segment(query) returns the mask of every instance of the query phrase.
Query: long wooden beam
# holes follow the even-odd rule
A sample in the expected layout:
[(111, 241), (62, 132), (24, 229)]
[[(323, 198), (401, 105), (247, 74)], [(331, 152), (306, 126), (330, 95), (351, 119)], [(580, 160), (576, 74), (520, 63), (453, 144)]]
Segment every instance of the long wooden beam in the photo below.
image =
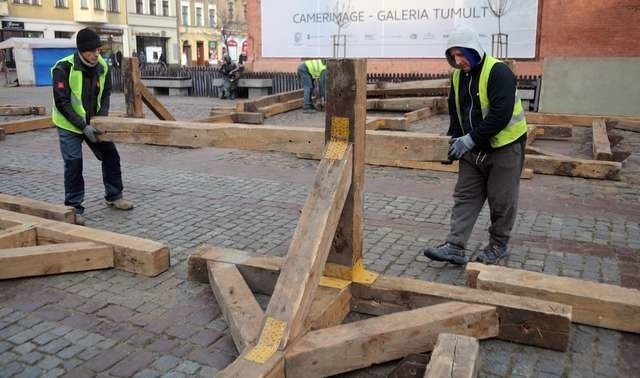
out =
[(376, 317), (307, 333), (286, 352), (285, 363), (286, 375), (292, 377), (325, 377), (400, 358), (408, 354), (428, 352), (434, 348), (438, 335), (442, 332), (456, 333), (484, 339), (497, 336), (498, 330), (498, 320), (495, 307), (454, 302), (450, 302), (418, 309)]
[(140, 80), (140, 74), (138, 58), (133, 57), (131, 58), (123, 58), (121, 67), (122, 67), (123, 90), (125, 98), (126, 111), (127, 117), (144, 118), (144, 115), (142, 103), (142, 95), (139, 89), (142, 84)]
[(54, 204), (49, 203), (20, 196), (13, 196), (0, 193), (0, 209), (12, 211), (54, 220), (75, 224), (75, 212), (72, 207)]
[(526, 118), (528, 123), (537, 124), (569, 124), (575, 126), (592, 127), (593, 121), (599, 119), (603, 119), (634, 122), (640, 122), (640, 117), (596, 115), (563, 114), (555, 113), (531, 112), (526, 112)]
[(6, 279), (22, 277), (36, 276), (108, 268), (113, 267), (113, 247), (91, 242), (78, 242), (76, 243), (68, 243), (7, 249), (0, 250), (0, 279)]
[[(21, 225), (17, 225), (15, 226), (0, 230), (0, 249), (13, 248), (18, 248), (31, 246), (35, 246), (37, 241), (36, 230), (33, 226)], [(2, 253), (0, 250), (0, 256)]]
[[(428, 170), (443, 172), (448, 172), (457, 173), (459, 169), (459, 164), (456, 160), (451, 164), (442, 164), (441, 162), (427, 161), (394, 160), (382, 159), (367, 159), (367, 163), (373, 165), (415, 169)], [(534, 174), (533, 170), (529, 168), (523, 168), (520, 178), (523, 179), (529, 179), (533, 178)], [(306, 158), (310, 158), (307, 155)]]
[(11, 134), (24, 132), (42, 129), (50, 128), (54, 126), (52, 121), (51, 116), (44, 116), (42, 117), (38, 117), (21, 120), (4, 122), (0, 123), (0, 128), (4, 130), (5, 134)]
[(141, 95), (141, 100), (160, 120), (164, 120), (175, 121), (175, 119), (169, 111), (144, 85), (140, 82), (137, 87)]
[(607, 128), (604, 118), (598, 120), (594, 120), (592, 126), (592, 146), (593, 156), (595, 160), (613, 161), (613, 156), (608, 135)]
[(543, 140), (566, 140), (571, 138), (573, 134), (573, 127), (570, 125), (555, 125), (533, 124), (529, 124), (535, 127), (535, 138)]
[(442, 97), (396, 97), (398, 98), (380, 99), (367, 99), (366, 104), (366, 110), (376, 110), (393, 111), (410, 112), (429, 107), (435, 108), (442, 100)]
[(620, 171), (622, 168), (622, 164), (618, 162), (576, 159), (569, 157), (547, 156), (535, 155), (527, 154), (525, 160), (525, 167), (532, 169), (536, 173), (564, 176), (614, 180), (618, 180)]
[(265, 118), (271, 117), (275, 115), (291, 111), (297, 109), (302, 108), (303, 104), (303, 98), (294, 99), (279, 103), (277, 103), (258, 108), (257, 111), (263, 114)]
[[(324, 130), (319, 128), (289, 126), (226, 124), (210, 124), (139, 119), (131, 119), (108, 117), (95, 117), (91, 122), (103, 132), (99, 139), (129, 143), (138, 143), (185, 147), (209, 147), (232, 148), (265, 151), (276, 151), (294, 153), (320, 155), (324, 141)], [(427, 161), (445, 161), (449, 146), (449, 137), (423, 133), (368, 130), (366, 134), (366, 142), (365, 163), (369, 159), (389, 159)]]
[(572, 318), (573, 322), (629, 332), (640, 333), (640, 290), (566, 277), (562, 277), (498, 266), (491, 266), (475, 263), (471, 263), (466, 266), (467, 282), (471, 287), (526, 297), (550, 300), (572, 306), (573, 311)]
[(112, 246), (114, 251), (115, 268), (149, 276), (156, 276), (169, 268), (169, 249), (160, 243), (146, 239), (81, 226), (18, 213), (0, 209), (0, 227), (7, 227), (3, 225), (20, 225), (35, 226), (39, 245), (58, 243), (89, 241)]
[(30, 105), (17, 105), (5, 104), (0, 106), (0, 116), (7, 116), (30, 115), (46, 115), (46, 106)]
[(254, 100), (244, 101), (238, 102), (236, 110), (243, 112), (258, 112), (260, 108), (279, 103), (287, 102), (291, 100), (300, 99), (303, 97), (303, 90), (302, 89), (296, 90), (261, 97)]
[[(571, 307), (559, 303), (469, 288), (405, 278), (381, 276), (372, 284), (352, 283), (352, 291), (355, 311), (362, 312), (372, 308), (378, 311), (374, 315), (403, 310), (418, 308), (448, 301), (457, 301), (487, 305), (496, 307), (500, 321), (500, 331), (497, 337), (505, 340), (563, 351), (567, 349), (570, 335), (571, 315)], [(367, 305), (372, 301), (377, 302), (374, 307)], [(361, 301), (365, 304), (361, 307), (356, 301)]]
[(441, 333), (438, 337), (437, 341), (424, 375), (425, 378), (473, 378), (477, 377), (480, 365), (479, 354), (479, 344), (476, 338), (461, 335), (446, 333)]
[(408, 119), (405, 117), (367, 117), (366, 124), (366, 130), (385, 130), (406, 131), (409, 125)]

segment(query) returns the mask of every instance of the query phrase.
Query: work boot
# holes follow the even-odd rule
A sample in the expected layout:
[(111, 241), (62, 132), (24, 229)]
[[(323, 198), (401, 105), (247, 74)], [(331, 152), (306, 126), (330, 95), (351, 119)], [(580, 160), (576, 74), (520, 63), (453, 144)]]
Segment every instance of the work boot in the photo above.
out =
[(132, 202), (125, 200), (121, 198), (114, 201), (106, 201), (106, 204), (109, 206), (119, 210), (129, 210), (133, 209), (134, 205)]
[(493, 244), (490, 244), (482, 250), (477, 256), (475, 261), (490, 265), (497, 264), (500, 260), (508, 256), (507, 247), (505, 246), (501, 247)]
[(424, 255), (432, 260), (437, 261), (443, 261), (451, 263), (457, 265), (463, 265), (467, 263), (467, 261), (464, 248), (454, 244), (446, 242), (436, 247), (428, 247), (423, 250)]

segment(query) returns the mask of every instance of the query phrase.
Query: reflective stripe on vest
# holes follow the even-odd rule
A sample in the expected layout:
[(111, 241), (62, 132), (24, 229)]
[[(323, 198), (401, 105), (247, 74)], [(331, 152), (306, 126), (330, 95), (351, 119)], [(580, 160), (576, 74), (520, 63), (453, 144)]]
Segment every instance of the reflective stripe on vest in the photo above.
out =
[[(86, 120), (86, 111), (83, 106), (82, 100), (83, 80), (83, 72), (75, 69), (74, 62), (74, 54), (58, 60), (51, 69), (52, 78), (54, 69), (59, 63), (68, 62), (71, 64), (70, 72), (68, 80), (70, 89), (70, 99), (73, 110), (82, 118)], [(68, 120), (60, 113), (56, 107), (54, 98), (52, 109), (52, 121), (56, 126), (75, 133), (82, 134), (82, 130), (79, 129)], [(102, 67), (102, 72), (98, 78), (99, 86), (99, 91), (97, 101), (97, 111), (99, 111), (101, 106), (101, 102), (108, 66), (105, 60), (100, 55), (97, 60)]]
[(309, 73), (313, 79), (317, 79), (319, 78), (322, 71), (326, 69), (326, 67), (322, 62), (321, 60), (317, 59), (313, 60), (309, 60), (305, 61), (305, 64)]
[[(526, 133), (527, 129), (524, 110), (516, 89), (514, 106), (511, 118), (507, 126), (494, 136), (490, 138), (490, 143), (493, 148), (497, 148), (508, 144), (516, 140)], [(487, 116), (490, 107), (490, 103), (487, 91), (490, 73), (493, 66), (501, 61), (491, 56), (486, 55), (480, 76), (478, 92), (483, 119)], [(460, 69), (454, 69), (452, 78), (455, 96), (456, 109), (460, 125), (462, 126), (462, 121), (459, 98)]]

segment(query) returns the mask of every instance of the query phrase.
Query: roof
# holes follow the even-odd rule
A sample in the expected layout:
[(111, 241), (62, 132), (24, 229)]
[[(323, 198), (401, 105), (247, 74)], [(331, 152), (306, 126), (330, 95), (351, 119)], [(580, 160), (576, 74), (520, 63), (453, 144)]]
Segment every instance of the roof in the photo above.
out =
[(10, 38), (4, 41), (0, 42), (0, 49), (15, 48), (33, 49), (34, 48), (75, 48), (76, 44), (75, 40), (71, 39), (56, 39), (34, 38), (17, 38), (13, 37), (15, 38)]

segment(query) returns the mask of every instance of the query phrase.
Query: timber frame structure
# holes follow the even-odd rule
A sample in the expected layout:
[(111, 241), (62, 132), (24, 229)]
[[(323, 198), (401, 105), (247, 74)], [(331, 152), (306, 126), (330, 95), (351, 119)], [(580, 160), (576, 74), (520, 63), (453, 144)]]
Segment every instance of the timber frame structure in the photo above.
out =
[[(328, 64), (333, 73), (329, 78), (327, 88), (332, 95), (327, 105), (325, 145), (314, 183), (303, 209), (286, 258), (251, 255), (245, 252), (209, 246), (199, 247), (189, 258), (189, 278), (202, 282), (209, 282), (225, 317), (240, 356), (217, 376), (224, 377), (318, 377), (336, 374), (403, 357), (408, 354), (433, 350), (440, 333), (454, 333), (481, 339), (495, 337), (506, 340), (565, 351), (568, 344), (572, 308), (563, 304), (476, 289), (403, 278), (386, 277), (366, 270), (362, 259), (363, 190), (365, 147), (365, 60), (330, 60)], [(374, 317), (341, 325), (350, 310)], [(251, 292), (272, 295), (264, 312)]]

